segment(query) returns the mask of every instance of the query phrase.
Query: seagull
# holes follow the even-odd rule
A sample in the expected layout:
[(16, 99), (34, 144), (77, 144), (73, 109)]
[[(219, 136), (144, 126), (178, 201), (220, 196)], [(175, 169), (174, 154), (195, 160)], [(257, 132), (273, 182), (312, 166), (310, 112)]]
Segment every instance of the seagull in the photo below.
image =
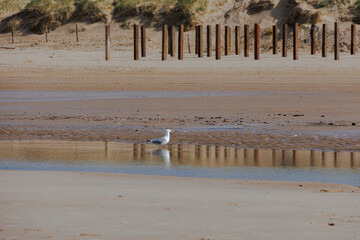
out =
[(164, 145), (169, 143), (170, 139), (170, 133), (174, 131), (173, 130), (167, 129), (166, 128), (165, 135), (162, 137), (157, 139), (147, 140), (147, 144), (148, 143), (158, 144), (160, 147)]

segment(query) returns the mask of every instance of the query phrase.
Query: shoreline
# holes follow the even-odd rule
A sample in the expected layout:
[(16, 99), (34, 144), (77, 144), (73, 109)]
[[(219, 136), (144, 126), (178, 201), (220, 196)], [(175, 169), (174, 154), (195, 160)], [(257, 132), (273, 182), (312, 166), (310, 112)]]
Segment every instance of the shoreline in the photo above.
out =
[(2, 171), (0, 175), (0, 188), (1, 192), (0, 209), (1, 236), (6, 238), (25, 238), (30, 240), (43, 238), (58, 239), (74, 239), (93, 238), (116, 239), (120, 238), (147, 239), (171, 238), (175, 239), (238, 239), (239, 234), (249, 239), (270, 238), (276, 235), (277, 240), (287, 239), (291, 236), (295, 239), (303, 239), (307, 237), (326, 239), (346, 239), (359, 237), (358, 224), (360, 222), (358, 204), (359, 188), (344, 185), (289, 182), (206, 179), (94, 173), (58, 172)]

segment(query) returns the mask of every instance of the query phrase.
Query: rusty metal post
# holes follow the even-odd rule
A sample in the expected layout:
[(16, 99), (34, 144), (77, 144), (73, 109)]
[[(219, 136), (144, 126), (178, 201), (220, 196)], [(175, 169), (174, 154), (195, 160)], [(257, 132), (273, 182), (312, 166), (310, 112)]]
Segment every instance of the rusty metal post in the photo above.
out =
[(136, 24), (134, 24), (134, 60), (139, 60), (139, 26)]
[(334, 36), (335, 40), (334, 45), (334, 58), (335, 60), (339, 60), (340, 59), (339, 52), (339, 27), (337, 22), (335, 22), (334, 25)]
[(353, 23), (351, 26), (351, 55), (355, 55), (356, 53), (356, 27)]
[(235, 53), (236, 55), (240, 55), (241, 51), (240, 50), (240, 26), (235, 26)]
[(298, 52), (298, 23), (295, 23), (293, 29), (293, 58), (294, 60), (298, 60), (299, 59)]
[(79, 42), (78, 30), (78, 26), (76, 23), (76, 42)]
[(178, 44), (178, 58), (179, 60), (183, 60), (183, 49), (184, 35), (183, 37), (184, 26), (182, 25), (180, 25), (179, 28)]
[(260, 25), (256, 23), (254, 26), (254, 58), (255, 60), (259, 60), (260, 58)]
[(225, 26), (225, 56), (229, 55), (230, 53), (230, 30), (229, 26)]
[(249, 57), (249, 26), (250, 25), (246, 24), (244, 26), (244, 57)]
[(212, 27), (213, 26), (209, 25), (207, 27), (207, 57), (211, 57), (212, 55)]
[(322, 57), (327, 57), (327, 24), (323, 24), (322, 35)]
[(278, 52), (278, 33), (277, 26), (275, 25), (273, 25), (273, 53), (275, 56)]
[(163, 25), (162, 34), (162, 61), (166, 61), (167, 59), (167, 55), (168, 45), (167, 47), (168, 41), (168, 27), (165, 23), (165, 25)]
[(218, 24), (216, 26), (216, 60), (220, 60), (221, 58), (221, 26), (222, 25)]
[(142, 57), (146, 57), (146, 28), (143, 24), (141, 27), (141, 55)]
[(287, 32), (288, 30), (288, 26), (287, 24), (283, 24), (282, 37), (282, 57), (287, 57), (287, 40), (288, 36)]
[(312, 24), (310, 32), (311, 42), (311, 55), (316, 55), (316, 39), (315, 26), (316, 25)]
[(198, 57), (201, 58), (203, 57), (203, 25), (199, 25), (198, 28)]
[(105, 60), (110, 60), (110, 36), (109, 38), (110, 31), (110, 27), (109, 25), (105, 25)]

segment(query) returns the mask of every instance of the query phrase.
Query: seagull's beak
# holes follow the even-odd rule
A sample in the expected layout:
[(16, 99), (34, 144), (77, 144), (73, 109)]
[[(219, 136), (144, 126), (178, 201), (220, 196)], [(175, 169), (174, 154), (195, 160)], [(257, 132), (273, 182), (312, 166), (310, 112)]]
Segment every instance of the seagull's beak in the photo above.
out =
[(174, 132), (172, 129), (170, 132)]

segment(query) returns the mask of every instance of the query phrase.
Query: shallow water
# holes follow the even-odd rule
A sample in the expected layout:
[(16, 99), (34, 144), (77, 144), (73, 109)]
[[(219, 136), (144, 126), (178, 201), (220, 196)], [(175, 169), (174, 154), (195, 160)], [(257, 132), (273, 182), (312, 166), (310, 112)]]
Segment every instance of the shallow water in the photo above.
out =
[(215, 178), (238, 179), (253, 179), (339, 183), (360, 186), (360, 152), (328, 152), (301, 150), (291, 150), (243, 149), (219, 146), (179, 145), (171, 145), (164, 149), (159, 149), (155, 146), (150, 145), (109, 142), (36, 141), (3, 141), (0, 147), (0, 169), (19, 170), (79, 171), (90, 172), (102, 172), (155, 175)]
[(183, 92), (177, 91), (155, 92), (129, 91), (125, 92), (117, 91), (65, 91), (67, 92), (59, 91), (0, 91), (0, 103), (28, 102), (56, 102), (71, 101), (80, 100), (103, 99), (135, 98), (170, 98), (191, 97), (226, 96), (241, 96), (256, 95), (256, 93), (242, 92)]

